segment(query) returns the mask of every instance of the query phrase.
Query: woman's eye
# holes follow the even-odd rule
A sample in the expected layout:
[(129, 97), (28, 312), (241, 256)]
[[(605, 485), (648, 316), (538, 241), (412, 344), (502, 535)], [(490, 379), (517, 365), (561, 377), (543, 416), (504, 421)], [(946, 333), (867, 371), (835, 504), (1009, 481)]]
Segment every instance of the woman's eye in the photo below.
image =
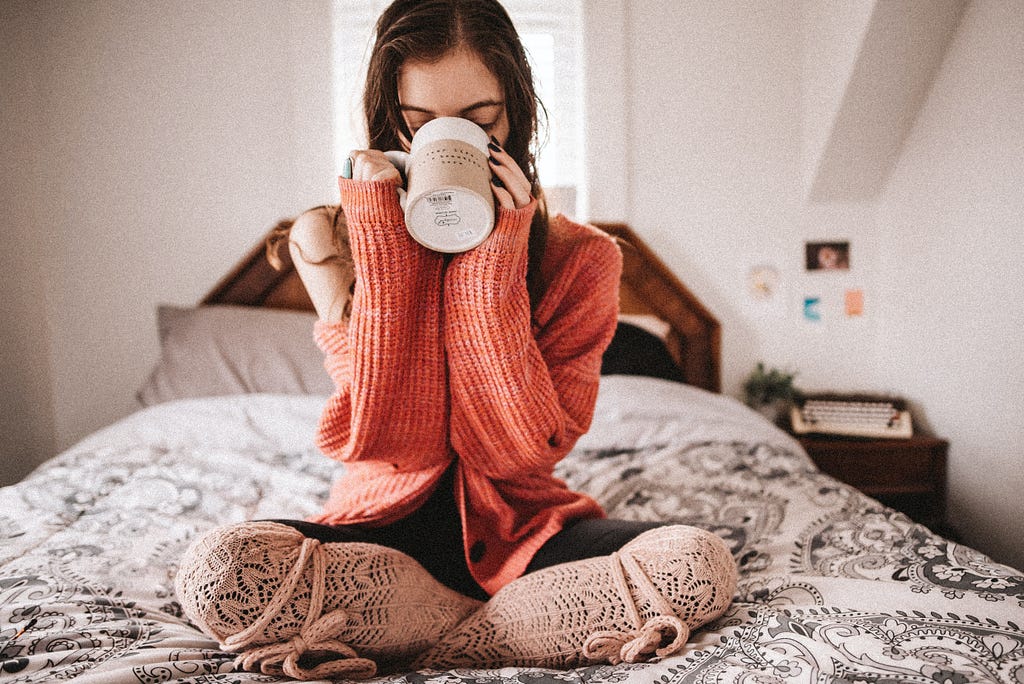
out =
[(410, 135), (415, 135), (415, 133), (427, 123), (432, 119), (419, 120), (411, 121), (407, 119), (406, 124), (409, 131)]

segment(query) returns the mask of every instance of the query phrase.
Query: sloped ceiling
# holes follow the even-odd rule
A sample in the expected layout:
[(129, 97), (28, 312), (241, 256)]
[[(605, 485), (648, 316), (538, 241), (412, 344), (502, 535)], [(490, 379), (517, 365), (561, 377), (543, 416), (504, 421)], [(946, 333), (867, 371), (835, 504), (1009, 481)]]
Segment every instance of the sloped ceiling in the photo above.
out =
[(839, 3), (806, 0), (802, 6), (804, 35), (803, 94), (803, 149), (806, 196), (813, 202), (853, 202), (873, 199), (884, 188), (904, 140), (915, 121), (969, 0), (863, 0), (859, 2)]

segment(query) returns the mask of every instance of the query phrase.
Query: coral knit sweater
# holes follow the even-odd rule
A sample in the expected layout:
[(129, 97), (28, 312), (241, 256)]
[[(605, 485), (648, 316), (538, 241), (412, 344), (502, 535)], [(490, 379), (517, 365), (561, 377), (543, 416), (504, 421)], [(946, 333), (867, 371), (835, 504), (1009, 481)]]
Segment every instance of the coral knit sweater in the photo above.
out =
[(322, 524), (389, 524), (411, 513), (429, 497), (443, 472), (455, 462), (455, 498), (463, 523), (463, 551), (475, 580), (490, 594), (522, 574), (536, 551), (570, 519), (605, 515), (595, 500), (569, 490), (552, 470), (590, 426), (597, 394), (601, 357), (615, 330), (622, 256), (612, 238), (594, 228), (576, 224), (560, 216), (552, 219), (541, 271), (545, 293), (532, 313), (526, 283), (528, 233), (536, 202), (517, 210), (499, 209), (494, 231), (479, 248), (453, 256), (446, 267), (443, 255), (424, 248), (409, 237), (392, 183), (340, 180), (341, 198), (348, 228), (357, 281), (348, 325), (317, 322), (314, 334), (336, 388), (320, 419), (317, 444), (325, 454), (345, 463), (345, 472), (333, 488), (323, 513), (311, 519)]

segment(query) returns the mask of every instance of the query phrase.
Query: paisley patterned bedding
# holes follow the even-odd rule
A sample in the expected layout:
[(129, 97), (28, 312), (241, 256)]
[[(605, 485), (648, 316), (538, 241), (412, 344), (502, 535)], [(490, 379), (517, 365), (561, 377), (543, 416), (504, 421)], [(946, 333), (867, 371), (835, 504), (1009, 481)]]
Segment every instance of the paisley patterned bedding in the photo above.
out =
[[(572, 486), (596, 496), (614, 517), (679, 521), (713, 530), (728, 540), (742, 570), (736, 601), (724, 617), (696, 634), (687, 653), (653, 663), (548, 671), (517, 669), (411, 673), (379, 681), (445, 683), (540, 682), (1024, 682), (1024, 576), (935, 534), (819, 472), (791, 438), (732, 399), (670, 382), (636, 377), (604, 377), (594, 424), (558, 472)], [(316, 510), (339, 466), (317, 454), (311, 440), (323, 397), (243, 396), (161, 403), (95, 434), (43, 466), (24, 481), (0, 492), (0, 681), (104, 683), (176, 682), (272, 682), (276, 678), (232, 671), (231, 658), (182, 618), (171, 587), (177, 558), (197, 531), (228, 522), (254, 518), (302, 517)]]

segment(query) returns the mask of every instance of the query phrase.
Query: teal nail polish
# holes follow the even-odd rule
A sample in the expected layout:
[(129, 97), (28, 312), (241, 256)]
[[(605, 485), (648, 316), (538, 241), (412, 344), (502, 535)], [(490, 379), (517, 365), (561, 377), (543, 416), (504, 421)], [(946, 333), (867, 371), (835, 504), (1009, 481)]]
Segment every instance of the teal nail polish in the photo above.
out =
[(353, 171), (353, 163), (351, 157), (347, 157), (343, 165), (342, 173), (342, 177), (346, 179), (351, 179)]

